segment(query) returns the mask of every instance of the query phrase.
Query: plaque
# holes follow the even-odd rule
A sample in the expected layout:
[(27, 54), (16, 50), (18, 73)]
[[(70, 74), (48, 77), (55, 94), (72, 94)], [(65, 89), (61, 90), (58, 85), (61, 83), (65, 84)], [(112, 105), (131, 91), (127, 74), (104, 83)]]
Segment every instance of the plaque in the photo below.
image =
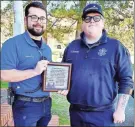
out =
[(43, 91), (53, 92), (57, 92), (59, 90), (69, 90), (70, 86), (71, 70), (72, 64), (68, 63), (63, 63), (51, 62), (47, 65), (47, 69), (43, 72)]

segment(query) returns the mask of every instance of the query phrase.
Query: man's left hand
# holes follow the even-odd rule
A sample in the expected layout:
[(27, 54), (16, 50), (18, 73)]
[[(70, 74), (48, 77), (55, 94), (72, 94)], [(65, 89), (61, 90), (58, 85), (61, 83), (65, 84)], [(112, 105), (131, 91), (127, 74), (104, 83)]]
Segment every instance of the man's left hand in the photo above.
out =
[(125, 120), (125, 112), (123, 110), (119, 111), (121, 110), (116, 110), (113, 115), (114, 121), (114, 123), (123, 123)]
[(58, 93), (65, 96), (68, 94), (68, 90), (59, 90)]

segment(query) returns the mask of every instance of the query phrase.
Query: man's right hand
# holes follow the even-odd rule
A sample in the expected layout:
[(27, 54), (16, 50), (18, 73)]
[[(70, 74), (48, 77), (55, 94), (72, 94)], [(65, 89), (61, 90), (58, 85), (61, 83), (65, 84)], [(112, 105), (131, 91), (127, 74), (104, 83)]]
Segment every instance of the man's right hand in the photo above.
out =
[(42, 60), (38, 62), (34, 70), (39, 76), (44, 70), (46, 70), (47, 66), (49, 62), (50, 61), (44, 60)]

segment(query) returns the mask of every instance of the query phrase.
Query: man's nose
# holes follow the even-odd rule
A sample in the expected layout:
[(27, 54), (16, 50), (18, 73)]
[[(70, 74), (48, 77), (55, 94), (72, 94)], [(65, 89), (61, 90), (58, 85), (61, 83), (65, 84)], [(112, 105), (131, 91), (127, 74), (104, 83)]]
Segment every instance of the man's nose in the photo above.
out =
[(91, 18), (90, 23), (94, 23), (95, 22), (93, 18)]
[(39, 17), (37, 22), (40, 24), (41, 24), (41, 19), (40, 21)]

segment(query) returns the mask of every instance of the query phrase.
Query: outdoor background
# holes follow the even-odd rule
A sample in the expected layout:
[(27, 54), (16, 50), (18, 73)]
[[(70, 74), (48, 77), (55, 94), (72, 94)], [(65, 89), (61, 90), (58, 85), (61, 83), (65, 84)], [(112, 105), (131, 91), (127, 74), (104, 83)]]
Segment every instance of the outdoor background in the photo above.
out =
[[(107, 1), (99, 0), (95, 1), (91, 0), (89, 1), (85, 0), (75, 1), (67, 1), (69, 0), (63, 1), (54, 1), (50, 0), (52, 1), (44, 1), (42, 2), (46, 5), (48, 22), (47, 25), (47, 29), (43, 36), (46, 41), (47, 44), (51, 47), (53, 54), (53, 61), (56, 62), (60, 62), (65, 48), (71, 41), (79, 37), (81, 30), (81, 22), (82, 24), (81, 16), (83, 8), (89, 3), (98, 3), (102, 6), (104, 14), (105, 20), (105, 28), (107, 31), (109, 36), (117, 39), (121, 41), (125, 47), (127, 47), (131, 55), (131, 59), (134, 67), (134, 17), (133, 19), (134, 13), (134, 1), (130, 0), (122, 0), (114, 1), (116, 0), (111, 1), (105, 0)], [(14, 2), (12, 1), (1, 1), (1, 46), (2, 48), (2, 43), (9, 38), (13, 36), (14, 16), (14, 5), (13, 7)], [(64, 96), (60, 95), (56, 93), (52, 93), (53, 103), (52, 109), (52, 113), (58, 115), (60, 118), (60, 124), (63, 125), (69, 125), (69, 117), (68, 110), (69, 104)], [(133, 98), (130, 98), (130, 102), (126, 110), (127, 117), (126, 118), (126, 123), (125, 121), (123, 125), (127, 125), (131, 126), (135, 123), (133, 122), (134, 118), (134, 111), (133, 106), (134, 108)], [(1, 88), (9, 86), (5, 83), (6, 82), (1, 82)], [(32, 1), (23, 1), (23, 8), (25, 8), (26, 4)]]

